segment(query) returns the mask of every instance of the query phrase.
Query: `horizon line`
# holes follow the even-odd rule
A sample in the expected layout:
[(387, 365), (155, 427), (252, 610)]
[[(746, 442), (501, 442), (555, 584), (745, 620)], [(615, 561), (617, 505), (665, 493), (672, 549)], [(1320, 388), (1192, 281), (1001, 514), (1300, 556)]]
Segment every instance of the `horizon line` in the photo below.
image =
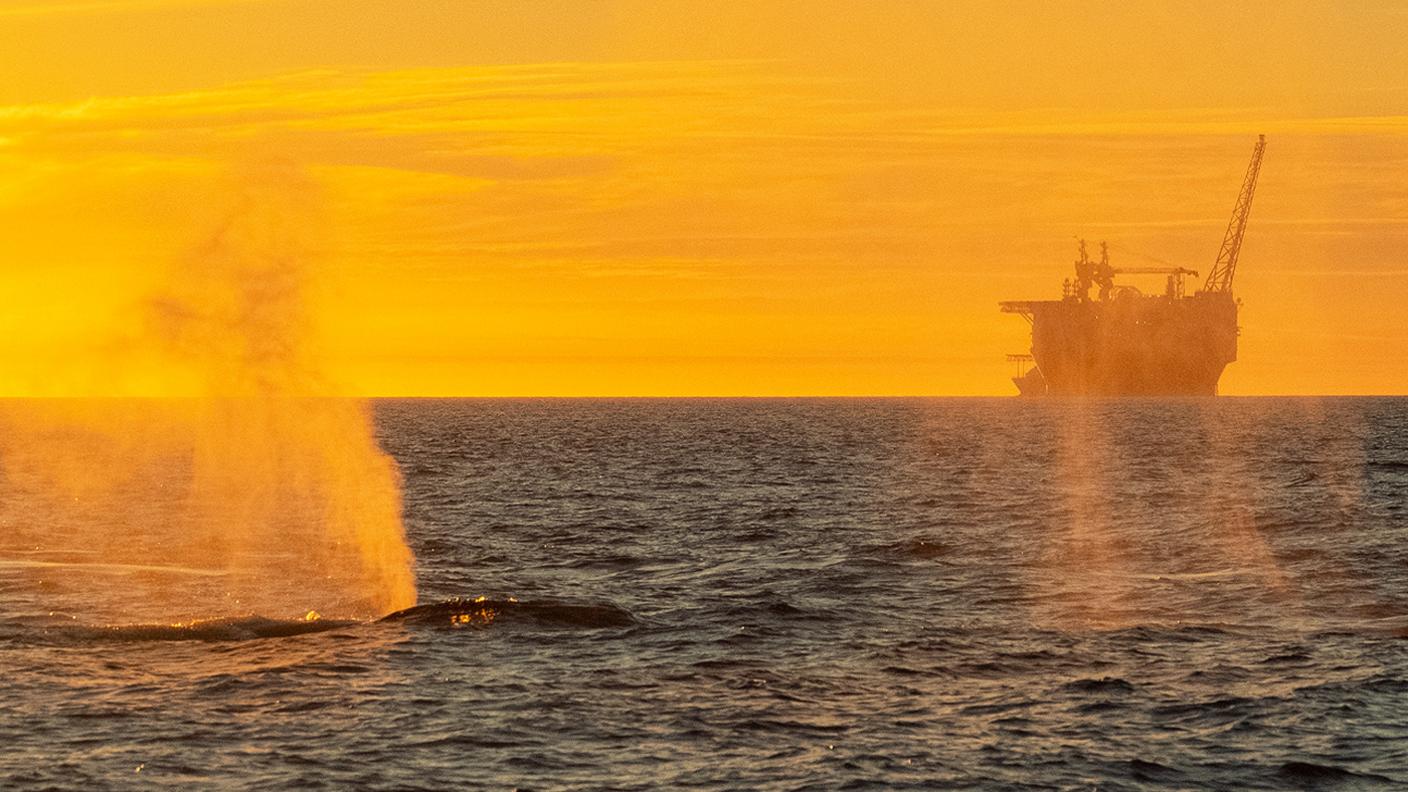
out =
[(1019, 394), (806, 394), (503, 394), (237, 394), (220, 395), (90, 394), (0, 394), (0, 401), (121, 400), (141, 401), (152, 400), (177, 401), (208, 400), (311, 400), (315, 399), (360, 400), (817, 400), (849, 400), (986, 399), (1035, 401), (1188, 400), (1295, 398), (1307, 399), (1356, 398), (1408, 398), (1408, 393), (1369, 392), (1365, 393), (1269, 393), (1198, 395), (1162, 395), (1150, 394), (1023, 397)]

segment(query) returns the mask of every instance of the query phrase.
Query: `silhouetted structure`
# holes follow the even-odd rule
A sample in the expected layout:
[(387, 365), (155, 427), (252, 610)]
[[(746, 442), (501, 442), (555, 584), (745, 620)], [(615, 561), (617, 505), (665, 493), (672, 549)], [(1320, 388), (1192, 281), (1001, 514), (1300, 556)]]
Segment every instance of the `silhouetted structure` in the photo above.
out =
[[(1064, 282), (1062, 299), (1045, 301), (1006, 301), (998, 304), (1003, 312), (1021, 315), (1031, 323), (1033, 368), (1013, 378), (1022, 395), (1215, 395), (1219, 378), (1226, 365), (1236, 360), (1239, 302), (1232, 295), (1232, 285), (1265, 147), (1265, 136), (1259, 136), (1216, 262), (1202, 289), (1187, 297), (1184, 292), (1184, 276), (1197, 276), (1196, 272), (1181, 268), (1116, 268), (1111, 265), (1106, 244), (1102, 242), (1098, 261), (1090, 258), (1084, 239), (1080, 243), (1075, 279)], [(1132, 286), (1114, 285), (1115, 274), (1160, 274), (1168, 276), (1163, 295), (1144, 295)]]

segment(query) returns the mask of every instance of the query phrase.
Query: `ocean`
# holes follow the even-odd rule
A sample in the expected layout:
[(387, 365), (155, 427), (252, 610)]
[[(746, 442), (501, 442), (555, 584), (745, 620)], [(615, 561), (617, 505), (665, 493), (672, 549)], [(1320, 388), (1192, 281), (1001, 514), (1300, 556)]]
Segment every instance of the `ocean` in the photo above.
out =
[[(862, 399), (390, 400), (375, 403), (376, 433), (399, 467), (421, 606), (389, 619), (300, 621), (283, 614), (238, 614), (194, 627), (110, 624), (99, 603), (70, 602), (38, 572), (68, 563), (51, 548), (0, 542), (0, 789), (22, 789), (1037, 789), (1408, 789), (1408, 400), (1395, 398), (1220, 398), (1175, 400)], [(153, 574), (93, 567), (93, 575)]]

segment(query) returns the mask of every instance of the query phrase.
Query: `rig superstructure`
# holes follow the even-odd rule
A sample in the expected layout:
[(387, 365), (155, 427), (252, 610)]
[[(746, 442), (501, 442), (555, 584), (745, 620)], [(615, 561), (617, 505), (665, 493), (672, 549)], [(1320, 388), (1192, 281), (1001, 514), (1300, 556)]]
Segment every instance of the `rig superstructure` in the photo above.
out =
[[(1000, 311), (1023, 316), (1032, 326), (1030, 355), (1008, 355), (1020, 368), (1013, 380), (1022, 395), (1216, 395), (1218, 381), (1226, 365), (1236, 360), (1239, 301), (1233, 297), (1232, 286), (1266, 144), (1264, 136), (1259, 136), (1215, 264), (1201, 289), (1186, 295), (1183, 278), (1199, 274), (1186, 268), (1116, 268), (1110, 263), (1108, 246), (1102, 241), (1098, 260), (1092, 258), (1081, 239), (1075, 279), (1064, 282), (1062, 300), (1000, 302)], [(1162, 295), (1143, 295), (1135, 287), (1114, 284), (1114, 276), (1123, 274), (1166, 275), (1165, 289)]]

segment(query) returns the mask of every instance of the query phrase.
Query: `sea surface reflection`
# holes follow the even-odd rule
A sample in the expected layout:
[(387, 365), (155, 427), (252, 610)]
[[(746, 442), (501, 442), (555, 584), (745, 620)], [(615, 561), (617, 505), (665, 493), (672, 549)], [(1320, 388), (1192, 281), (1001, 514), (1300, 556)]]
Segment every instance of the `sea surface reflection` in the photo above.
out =
[(1408, 399), (1270, 399), (1057, 401), (901, 400), (545, 400), (389, 401), (378, 404), (378, 430), (404, 475), (407, 533), (417, 555), (422, 609), (384, 622), (233, 613), (212, 624), (113, 624), (64, 575), (120, 582), (125, 575), (197, 575), (201, 570), (101, 569), (80, 554), (0, 544), (0, 779), (5, 787), (306, 786), (377, 788), (1024, 788), (1177, 789), (1398, 788), (1408, 774)]

